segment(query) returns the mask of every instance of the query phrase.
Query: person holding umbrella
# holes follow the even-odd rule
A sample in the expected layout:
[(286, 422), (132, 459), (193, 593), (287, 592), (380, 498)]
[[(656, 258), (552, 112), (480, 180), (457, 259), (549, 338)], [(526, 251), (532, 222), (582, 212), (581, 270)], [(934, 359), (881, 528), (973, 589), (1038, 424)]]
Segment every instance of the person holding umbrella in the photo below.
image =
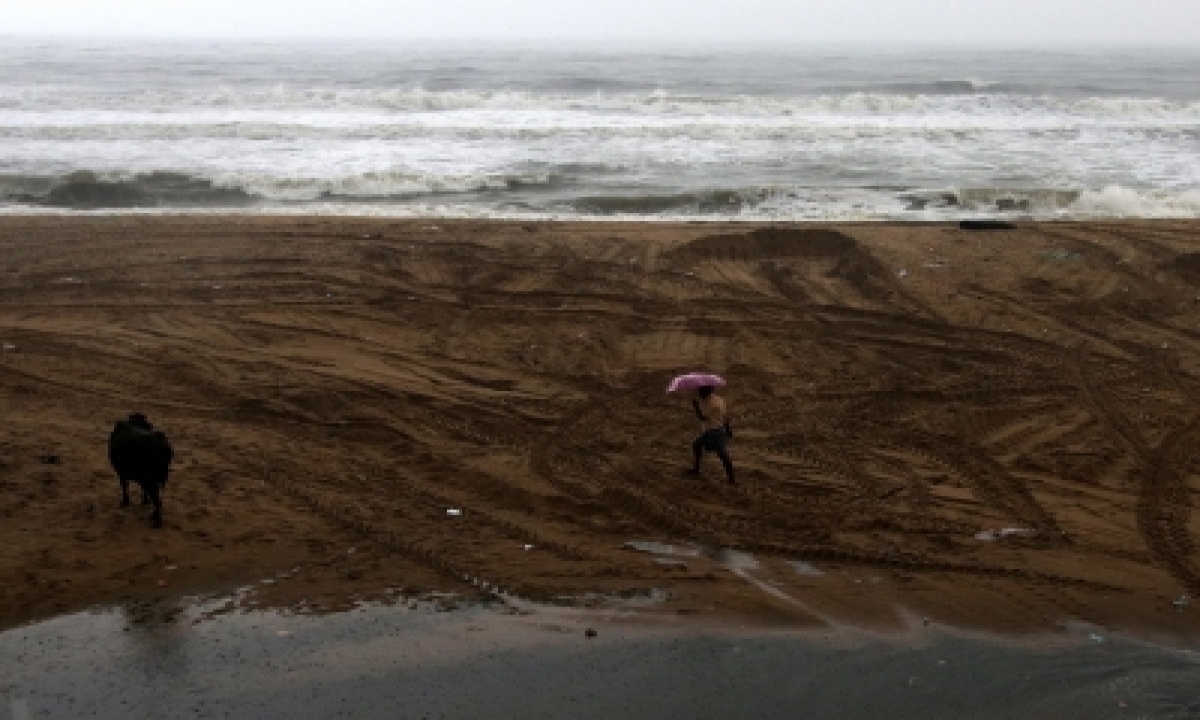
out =
[(714, 388), (725, 384), (724, 380), (718, 376), (704, 373), (691, 373), (674, 379), (668, 388), (668, 393), (693, 387), (697, 388), (697, 397), (692, 400), (693, 408), (701, 424), (701, 431), (692, 444), (694, 464), (688, 473), (694, 475), (700, 475), (700, 462), (705, 451), (713, 452), (720, 459), (726, 474), (726, 479), (729, 484), (736, 484), (733, 465), (727, 450), (727, 443), (732, 434), (727, 406), (723, 398), (714, 393)]

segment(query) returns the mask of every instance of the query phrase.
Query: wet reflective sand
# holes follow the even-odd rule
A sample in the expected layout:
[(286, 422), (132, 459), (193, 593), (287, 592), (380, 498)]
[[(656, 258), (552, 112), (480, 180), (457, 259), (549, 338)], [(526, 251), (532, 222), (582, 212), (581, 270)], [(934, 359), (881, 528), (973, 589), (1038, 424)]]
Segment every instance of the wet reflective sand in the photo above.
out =
[(605, 612), (492, 604), (448, 609), (446, 602), (374, 607), (321, 617), (259, 612), (219, 615), (198, 621), (205, 608), (143, 604), (130, 608), (67, 616), (0, 634), (0, 718), (392, 718), (405, 717), (494, 718), (1030, 718), (1195, 718), (1200, 711), (1200, 647), (1171, 648), (1130, 641), (1081, 627), (1056, 638), (1002, 639), (964, 635), (934, 625), (888, 636), (843, 629), (803, 632), (697, 628), (680, 621), (638, 618), (621, 609)]

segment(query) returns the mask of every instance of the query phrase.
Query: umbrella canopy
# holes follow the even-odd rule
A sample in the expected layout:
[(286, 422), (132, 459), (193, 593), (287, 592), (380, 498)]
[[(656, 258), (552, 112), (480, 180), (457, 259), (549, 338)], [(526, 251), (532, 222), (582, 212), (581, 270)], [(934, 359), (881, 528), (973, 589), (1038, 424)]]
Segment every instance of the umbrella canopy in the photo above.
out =
[(672, 380), (667, 389), (668, 394), (683, 390), (688, 390), (705, 386), (722, 386), (726, 385), (726, 380), (715, 374), (698, 372), (694, 372), (678, 376)]

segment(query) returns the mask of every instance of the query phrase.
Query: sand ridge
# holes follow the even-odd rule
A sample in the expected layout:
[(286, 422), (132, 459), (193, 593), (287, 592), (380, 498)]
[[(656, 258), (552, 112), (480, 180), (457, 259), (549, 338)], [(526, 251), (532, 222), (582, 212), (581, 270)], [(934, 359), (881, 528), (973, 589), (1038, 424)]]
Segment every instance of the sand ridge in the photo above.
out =
[[(642, 598), (653, 611), (803, 625), (824, 618), (888, 625), (908, 613), (971, 626), (1037, 630), (1068, 618), (1173, 633), (1195, 633), (1197, 612), (1171, 603), (1200, 591), (1195, 494), (1199, 486), (1197, 223), (1184, 221), (1029, 224), (1010, 231), (968, 232), (949, 225), (750, 226), (130, 216), (85, 218), (7, 218), (0, 226), (0, 396), (6, 409), (0, 441), (0, 626), (96, 603), (253, 585), (244, 602), (311, 610), (432, 590), (472, 595), (498, 589), (521, 597), (576, 603)], [(178, 461), (165, 497), (166, 530), (154, 532), (139, 509), (123, 510), (103, 449), (112, 421), (136, 408), (171, 434)], [(700, 482), (682, 476), (695, 423), (685, 400), (662, 392), (673, 373), (696, 368), (725, 374), (736, 433), (731, 449), (742, 484), (725, 487), (712, 457)], [(633, 539), (753, 553), (755, 585), (732, 573), (712, 549), (672, 562), (624, 546)], [(1034, 531), (989, 542), (975, 534), (1008, 526)], [(796, 573), (793, 560), (807, 561), (823, 575)]]

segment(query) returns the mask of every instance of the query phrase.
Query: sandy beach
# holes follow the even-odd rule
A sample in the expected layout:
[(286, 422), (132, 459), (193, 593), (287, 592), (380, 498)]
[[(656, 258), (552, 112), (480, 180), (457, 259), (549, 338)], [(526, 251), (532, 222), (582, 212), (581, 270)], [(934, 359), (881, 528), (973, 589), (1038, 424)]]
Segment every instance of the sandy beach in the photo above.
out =
[[(0, 229), (0, 629), (96, 605), (238, 590), (243, 606), (323, 613), (366, 602), (444, 592), (472, 598), (490, 593), (583, 606), (619, 601), (692, 622), (808, 627), (834, 622), (887, 628), (926, 618), (957, 627), (1042, 633), (1070, 620), (1151, 635), (1198, 636), (1200, 448), (1200, 223), (1191, 220), (1023, 224), (1012, 230), (973, 232), (948, 224), (745, 225), (500, 222), (239, 217), (4, 217)], [(113, 421), (140, 410), (172, 438), (176, 460), (165, 496), (165, 529), (153, 530), (146, 507), (123, 508), (105, 448)], [(734, 421), (733, 457), (741, 484), (727, 487), (712, 456), (699, 480), (683, 476), (696, 426), (686, 399), (663, 393), (672, 375), (697, 368), (722, 373)]]

